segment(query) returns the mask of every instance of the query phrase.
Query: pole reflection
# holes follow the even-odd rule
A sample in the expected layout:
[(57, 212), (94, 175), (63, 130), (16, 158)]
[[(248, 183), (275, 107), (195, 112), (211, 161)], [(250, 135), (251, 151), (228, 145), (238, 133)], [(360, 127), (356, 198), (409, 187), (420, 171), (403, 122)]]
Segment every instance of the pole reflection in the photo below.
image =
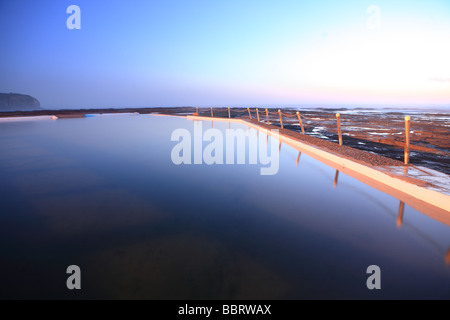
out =
[(408, 171), (409, 167), (408, 165), (404, 165), (403, 168), (403, 173), (406, 177), (408, 175)]
[(403, 224), (404, 205), (404, 202), (400, 201), (400, 203), (398, 211), (398, 216), (396, 222), (397, 228), (401, 228)]
[(337, 187), (339, 174), (339, 170), (336, 170), (336, 171), (333, 184), (333, 188), (335, 189)]
[(301, 152), (299, 151), (296, 161), (296, 167), (298, 167), (299, 161), (301, 156)]

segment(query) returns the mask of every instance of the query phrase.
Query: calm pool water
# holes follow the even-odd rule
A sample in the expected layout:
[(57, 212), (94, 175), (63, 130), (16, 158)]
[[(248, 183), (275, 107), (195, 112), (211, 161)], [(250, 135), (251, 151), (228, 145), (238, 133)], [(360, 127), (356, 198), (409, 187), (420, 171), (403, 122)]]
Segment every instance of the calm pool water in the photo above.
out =
[[(0, 298), (135, 298), (158, 299), (288, 299), (321, 298), (450, 298), (450, 266), (444, 261), (450, 247), (450, 228), (405, 204), (402, 228), (396, 227), (399, 200), (340, 172), (334, 188), (336, 170), (302, 153), (297, 164), (298, 151), (284, 144), (280, 148), (278, 174), (260, 175), (261, 164), (208, 164), (175, 165), (171, 158), (172, 149), (178, 142), (170, 140), (174, 129), (184, 128), (193, 134), (195, 123), (182, 117), (141, 116), (109, 116), (51, 121), (0, 122)], [(81, 269), (81, 290), (71, 291), (66, 288), (66, 267), (77, 264)], [(368, 290), (366, 268), (377, 264), (381, 271), (381, 290)], [(213, 127), (226, 135), (228, 123), (214, 122)], [(231, 129), (247, 129), (244, 125), (231, 124)], [(202, 122), (204, 131), (212, 126), (211, 122)]]

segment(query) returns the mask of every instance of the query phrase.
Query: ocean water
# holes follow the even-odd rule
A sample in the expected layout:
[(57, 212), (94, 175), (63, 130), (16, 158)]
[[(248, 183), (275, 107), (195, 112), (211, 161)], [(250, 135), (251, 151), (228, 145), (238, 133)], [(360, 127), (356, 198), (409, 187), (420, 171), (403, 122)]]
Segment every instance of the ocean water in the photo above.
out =
[[(269, 137), (265, 139), (270, 151), (279, 154), (279, 169), (275, 175), (261, 175), (262, 163), (250, 164), (248, 149), (244, 164), (173, 164), (172, 151), (178, 142), (170, 139), (176, 129), (191, 133), (192, 163), (194, 159), (195, 130), (217, 129), (225, 138), (228, 128), (251, 131), (243, 125), (204, 121), (196, 123), (183, 118), (147, 115), (123, 115), (60, 120), (0, 122), (0, 252), (2, 257), (0, 271), (0, 298), (62, 298), (66, 299), (129, 298), (156, 299), (290, 299), (335, 298), (343, 299), (450, 298), (450, 226), (434, 218), (426, 211), (420, 212), (390, 195), (373, 188), (298, 151)], [(68, 290), (66, 268), (75, 264), (81, 268), (81, 290)], [(368, 277), (367, 268), (372, 265), (380, 266), (381, 290), (369, 290), (366, 284)], [(402, 205), (405, 209), (399, 218), (399, 209)], [(203, 151), (210, 142), (203, 142)]]

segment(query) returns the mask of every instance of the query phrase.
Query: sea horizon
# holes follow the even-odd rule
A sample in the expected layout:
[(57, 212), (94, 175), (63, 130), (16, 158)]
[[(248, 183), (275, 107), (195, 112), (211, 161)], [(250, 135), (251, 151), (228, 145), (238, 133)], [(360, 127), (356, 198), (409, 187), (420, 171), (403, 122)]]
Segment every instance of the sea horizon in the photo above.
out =
[(101, 109), (135, 109), (158, 108), (162, 109), (167, 108), (219, 108), (241, 108), (282, 109), (311, 110), (315, 109), (322, 110), (358, 110), (383, 111), (389, 110), (404, 111), (415, 111), (426, 112), (441, 111), (450, 112), (450, 104), (245, 104), (223, 105), (216, 104), (218, 105), (169, 105), (147, 106), (100, 106), (102, 105), (86, 107), (81, 106), (67, 107), (41, 106), (39, 110), (78, 110)]

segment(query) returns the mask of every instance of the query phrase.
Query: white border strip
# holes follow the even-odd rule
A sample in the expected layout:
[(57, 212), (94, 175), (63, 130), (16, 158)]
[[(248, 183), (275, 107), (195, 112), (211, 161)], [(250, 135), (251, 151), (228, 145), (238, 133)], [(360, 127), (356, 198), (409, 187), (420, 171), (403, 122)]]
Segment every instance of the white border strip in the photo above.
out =
[(26, 116), (22, 117), (0, 117), (0, 122), (12, 122), (27, 121), (31, 121), (50, 120), (55, 120), (58, 118), (55, 116)]

